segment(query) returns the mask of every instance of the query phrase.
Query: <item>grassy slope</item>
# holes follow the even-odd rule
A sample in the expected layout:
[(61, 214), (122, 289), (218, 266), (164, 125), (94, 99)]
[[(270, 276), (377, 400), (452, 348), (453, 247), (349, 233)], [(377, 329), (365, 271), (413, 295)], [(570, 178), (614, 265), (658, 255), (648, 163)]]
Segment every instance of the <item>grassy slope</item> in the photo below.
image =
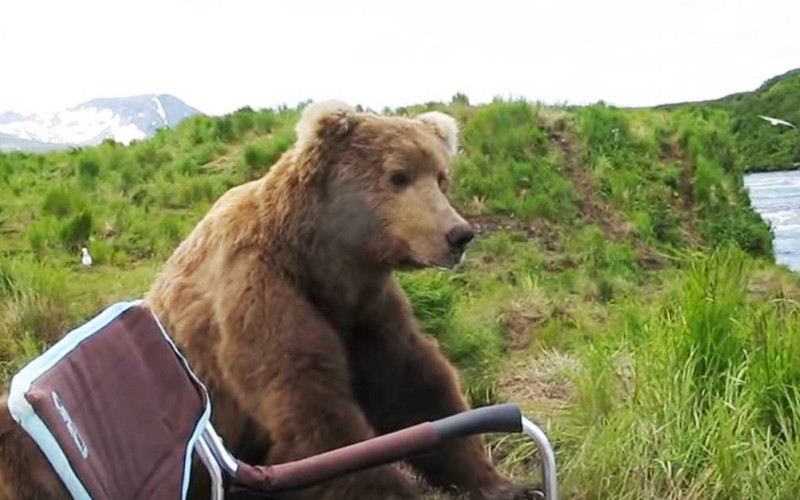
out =
[(796, 69), (765, 81), (758, 89), (751, 92), (742, 92), (711, 101), (673, 105), (668, 107), (717, 108), (729, 112), (732, 118), (731, 129), (740, 146), (748, 172), (793, 169), (800, 167), (800, 128), (791, 128), (783, 126), (773, 126), (757, 116), (764, 115), (783, 119), (800, 127), (800, 69)]
[[(454, 274), (429, 271), (400, 276), (421, 322), (463, 372), (465, 389), (475, 405), (510, 399), (519, 401), (546, 425), (557, 447), (566, 498), (727, 498), (750, 494), (763, 486), (766, 498), (780, 498), (800, 481), (797, 435), (791, 418), (799, 400), (792, 386), (798, 379), (796, 310), (780, 293), (796, 297), (797, 279), (771, 263), (771, 233), (749, 205), (726, 113), (709, 110), (618, 110), (599, 105), (572, 109), (539, 107), (520, 102), (499, 102), (474, 108), (463, 101), (396, 110), (399, 114), (434, 108), (446, 109), (462, 121), (464, 146), (456, 170), (452, 199), (481, 231), (465, 267)], [(5, 376), (65, 330), (115, 300), (139, 296), (161, 263), (218, 195), (230, 186), (262, 173), (292, 141), (297, 110), (255, 111), (245, 110), (221, 119), (197, 117), (148, 141), (124, 148), (109, 143), (89, 150), (45, 155), (0, 155), (0, 358)], [(510, 473), (523, 473), (536, 456), (525, 442), (505, 438), (494, 440), (492, 450)], [(87, 241), (98, 265), (90, 270), (80, 269), (78, 248)]]

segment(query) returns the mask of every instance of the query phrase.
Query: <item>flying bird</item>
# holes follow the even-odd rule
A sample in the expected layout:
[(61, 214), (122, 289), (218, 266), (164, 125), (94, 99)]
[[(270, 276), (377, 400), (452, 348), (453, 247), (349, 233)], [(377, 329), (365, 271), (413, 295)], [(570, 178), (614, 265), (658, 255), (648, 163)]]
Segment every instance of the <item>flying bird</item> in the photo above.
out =
[(796, 128), (793, 124), (787, 121), (780, 119), (772, 117), (761, 115), (757, 115), (761, 118), (765, 120), (770, 122), (770, 124), (774, 126), (779, 125), (790, 126), (788, 127)]
[(93, 263), (93, 260), (86, 247), (82, 247), (81, 252), (82, 253), (81, 262), (85, 267), (91, 267)]

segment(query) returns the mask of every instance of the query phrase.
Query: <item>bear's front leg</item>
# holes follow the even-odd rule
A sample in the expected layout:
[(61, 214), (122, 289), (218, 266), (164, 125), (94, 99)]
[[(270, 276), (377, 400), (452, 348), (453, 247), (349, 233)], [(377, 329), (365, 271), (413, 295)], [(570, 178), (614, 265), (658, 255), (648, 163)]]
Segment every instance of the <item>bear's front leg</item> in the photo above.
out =
[[(243, 410), (267, 431), (270, 441), (269, 463), (274, 464), (297, 460), (374, 437), (374, 431), (363, 414), (354, 397), (346, 354), (338, 336), (315, 309), (288, 287), (276, 287), (273, 281), (268, 290), (260, 290), (258, 286), (243, 287), (243, 296), (227, 298), (231, 301), (219, 309), (221, 341), (217, 355), (225, 387), (231, 391)], [(336, 478), (288, 496), (293, 499), (372, 499), (407, 500), (420, 498), (415, 483), (394, 466), (387, 465)]]
[[(350, 346), (350, 358), (354, 368), (357, 394), (370, 422), (380, 434), (384, 434), (425, 421), (434, 420), (467, 410), (468, 406), (460, 390), (456, 373), (434, 342), (423, 336), (417, 328), (410, 303), (397, 283), (392, 280), (384, 293), (365, 309), (361, 322)], [(468, 494), (470, 498), (486, 500), (540, 498), (540, 489), (514, 483), (505, 478), (495, 469), (486, 456), (481, 437), (475, 436), (451, 441), (408, 461), (435, 487)]]

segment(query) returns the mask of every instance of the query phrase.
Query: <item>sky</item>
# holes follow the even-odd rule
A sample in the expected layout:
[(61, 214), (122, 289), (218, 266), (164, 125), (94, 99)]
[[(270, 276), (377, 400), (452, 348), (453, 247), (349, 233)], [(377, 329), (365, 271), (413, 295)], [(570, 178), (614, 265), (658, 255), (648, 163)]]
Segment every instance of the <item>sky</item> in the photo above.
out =
[(93, 98), (156, 93), (172, 94), (208, 114), (223, 114), (247, 105), (255, 108), (332, 98), (377, 109), (451, 98), (457, 92), (465, 93), (472, 102), (485, 102), (496, 96), (519, 97), (551, 103), (582, 104), (601, 100), (620, 106), (640, 106), (720, 97), (735, 92), (755, 89), (766, 79), (800, 66), (800, 37), (796, 28), (800, 7), (798, 0), (635, 0), (485, 1), (406, 0), (389, 2), (300, 0), (191, 0), (7, 0), (0, 3), (0, 111), (47, 112), (74, 105)]

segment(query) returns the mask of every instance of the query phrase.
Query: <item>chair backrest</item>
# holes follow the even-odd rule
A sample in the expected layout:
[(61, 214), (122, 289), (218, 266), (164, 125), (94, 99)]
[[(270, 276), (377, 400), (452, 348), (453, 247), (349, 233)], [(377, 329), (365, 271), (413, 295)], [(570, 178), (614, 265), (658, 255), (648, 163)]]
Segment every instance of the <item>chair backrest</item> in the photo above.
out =
[(211, 409), (206, 389), (194, 374), (155, 316), (139, 301), (115, 303), (89, 321), (66, 334), (62, 339), (21, 369), (13, 378), (9, 390), (8, 405), (12, 416), (39, 446), (75, 499), (182, 499), (186, 497), (194, 445), (208, 423)]

